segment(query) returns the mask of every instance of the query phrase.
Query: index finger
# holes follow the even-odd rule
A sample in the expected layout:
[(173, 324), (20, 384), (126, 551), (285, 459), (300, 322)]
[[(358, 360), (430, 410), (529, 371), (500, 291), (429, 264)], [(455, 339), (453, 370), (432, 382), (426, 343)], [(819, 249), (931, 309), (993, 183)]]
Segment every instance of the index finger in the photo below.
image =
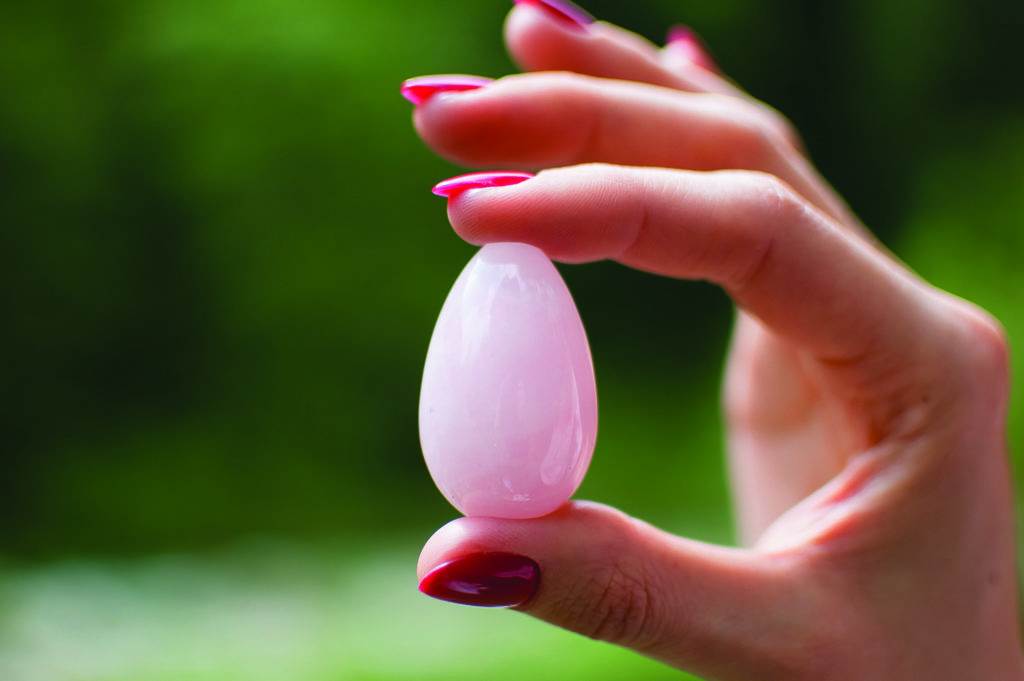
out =
[(741, 171), (702, 172), (596, 165), (552, 169), (515, 186), (458, 193), (449, 200), (449, 217), (457, 232), (470, 242), (519, 241), (534, 244), (554, 258), (572, 263), (611, 258), (636, 268), (679, 278), (709, 280), (722, 286), (739, 305), (812, 356), (833, 369), (850, 394), (873, 390), (872, 400), (883, 412), (888, 406), (883, 391), (891, 388), (894, 367), (917, 366), (935, 346), (941, 330), (929, 288), (843, 229), (776, 178), (760, 173)]

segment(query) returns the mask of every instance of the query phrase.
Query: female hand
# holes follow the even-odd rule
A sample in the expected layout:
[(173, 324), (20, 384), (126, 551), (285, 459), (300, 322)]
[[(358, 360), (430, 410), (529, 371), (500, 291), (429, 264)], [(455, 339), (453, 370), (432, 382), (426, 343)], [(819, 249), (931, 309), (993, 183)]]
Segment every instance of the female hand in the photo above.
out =
[(520, 184), (458, 193), (449, 202), (449, 217), (457, 233), (470, 242), (519, 241), (534, 244), (563, 263), (609, 259), (665, 276), (712, 280), (727, 290), (740, 310), (724, 388), (733, 489), (745, 549), (724, 548), (675, 537), (605, 506), (574, 501), (550, 516), (529, 520), (459, 518), (436, 532), (423, 550), (418, 569), (426, 593), (463, 602), (511, 605), (567, 629), (619, 644), (709, 678), (725, 680), (809, 679), (980, 680), (1024, 678), (1018, 628), (1012, 492), (1005, 441), (1008, 376), (1007, 342), (998, 324), (983, 311), (924, 283), (879, 246), (814, 170), (786, 120), (718, 75), (694, 38), (685, 36), (661, 50), (635, 35), (535, 0), (518, 4), (509, 16), (505, 35), (512, 54), (530, 74), (507, 77), (473, 90), (421, 100), (414, 117), (418, 132), (440, 154), (468, 165), (550, 169)]

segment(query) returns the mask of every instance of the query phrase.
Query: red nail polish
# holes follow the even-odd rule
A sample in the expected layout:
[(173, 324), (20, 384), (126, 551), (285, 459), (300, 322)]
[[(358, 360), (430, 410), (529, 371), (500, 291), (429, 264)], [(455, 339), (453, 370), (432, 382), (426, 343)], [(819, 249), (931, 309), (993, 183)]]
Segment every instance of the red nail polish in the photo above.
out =
[(583, 9), (568, 0), (512, 0), (517, 4), (523, 4), (535, 6), (545, 12), (550, 16), (568, 25), (578, 28), (584, 29), (589, 25), (595, 22), (595, 18)]
[(401, 95), (418, 107), (437, 94), (447, 92), (462, 92), (480, 88), (492, 82), (492, 79), (483, 77), (466, 75), (433, 75), (408, 79), (401, 84)]
[(715, 72), (719, 71), (718, 67), (701, 39), (692, 29), (684, 25), (675, 25), (669, 30), (666, 45), (674, 50), (678, 50), (685, 55), (687, 59), (704, 69)]
[(435, 195), (445, 197), (450, 199), (463, 192), (472, 189), (511, 186), (535, 177), (530, 173), (511, 171), (491, 171), (466, 174), (447, 179), (434, 186), (432, 190)]
[(517, 554), (501, 552), (471, 554), (443, 563), (432, 570), (420, 581), (419, 588), (421, 592), (431, 597), (450, 602), (481, 607), (510, 607), (523, 604), (533, 596), (538, 587), (540, 579), (540, 569), (537, 563), (530, 558)]

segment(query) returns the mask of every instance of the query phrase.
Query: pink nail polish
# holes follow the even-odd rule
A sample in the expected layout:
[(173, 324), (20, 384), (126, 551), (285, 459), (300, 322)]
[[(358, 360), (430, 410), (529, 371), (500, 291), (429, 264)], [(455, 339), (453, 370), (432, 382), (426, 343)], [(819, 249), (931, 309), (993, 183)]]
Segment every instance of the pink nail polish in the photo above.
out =
[(404, 81), (401, 86), (401, 95), (418, 107), (437, 94), (447, 92), (462, 92), (480, 88), (492, 82), (492, 79), (483, 77), (466, 75), (433, 75), (413, 78)]
[(666, 45), (672, 49), (677, 50), (692, 62), (704, 69), (715, 72), (719, 72), (718, 66), (711, 57), (704, 43), (692, 29), (684, 25), (675, 25), (669, 30)]
[(532, 5), (545, 12), (550, 16), (570, 26), (582, 29), (595, 22), (595, 18), (583, 9), (568, 0), (512, 0), (517, 4)]
[(512, 171), (493, 171), (466, 174), (444, 180), (433, 187), (432, 192), (436, 195), (450, 199), (467, 190), (510, 186), (518, 184), (534, 177), (531, 173)]

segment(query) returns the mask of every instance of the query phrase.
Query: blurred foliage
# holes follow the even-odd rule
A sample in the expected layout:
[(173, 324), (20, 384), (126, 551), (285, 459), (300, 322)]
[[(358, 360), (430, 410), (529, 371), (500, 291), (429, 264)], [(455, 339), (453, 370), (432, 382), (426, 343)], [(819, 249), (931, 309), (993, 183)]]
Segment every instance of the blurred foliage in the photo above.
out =
[[(17, 565), (3, 590), (12, 599), (42, 597), (135, 608), (142, 616), (196, 615), (151, 603), (176, 587), (234, 585), (234, 569), (216, 550), (207, 562), (177, 564), (169, 573), (116, 557), (214, 549), (253, 536), (285, 537), (300, 544), (343, 541), (367, 575), (379, 559), (370, 538), (392, 537), (409, 572), (419, 540), (454, 514), (431, 484), (420, 459), (415, 422), (421, 362), (442, 298), (473, 249), (452, 236), (442, 207), (426, 190), (435, 181), (458, 171), (426, 151), (409, 126), (409, 107), (396, 94), (403, 77), (450, 71), (495, 76), (513, 71), (499, 38), (505, 0), (8, 0), (0, 5), (0, 351), (8, 359), (0, 382), (0, 552)], [(786, 112), (803, 132), (816, 162), (879, 236), (931, 281), (984, 305), (1004, 321), (1013, 340), (1024, 337), (1024, 90), (1009, 80), (1018, 61), (1024, 2), (986, 1), (611, 0), (587, 3), (596, 14), (657, 39), (679, 20), (697, 27), (725, 69), (758, 96)], [(704, 284), (657, 279), (611, 264), (564, 268), (593, 344), (603, 414), (597, 455), (580, 496), (603, 500), (676, 531), (719, 542), (730, 538), (716, 393), (732, 313), (723, 294)], [(662, 678), (664, 670), (534, 626), (521, 635), (567, 676)], [(467, 636), (485, 617), (387, 593), (406, 578), (380, 581), (383, 600), (438, 631)], [(358, 672), (325, 666), (281, 676), (303, 678), (432, 678), (429, 673), (366, 663)], [(477, 668), (446, 657), (436, 679), (501, 675), (502, 663)], [(295, 559), (315, 566), (347, 565), (342, 555), (295, 549)], [(160, 678), (159, 667), (73, 678)], [(228, 660), (216, 675), (187, 678), (259, 678)], [(1012, 407), (1011, 441), (1020, 445), (1024, 424), (1019, 400)], [(281, 579), (252, 587), (272, 610)], [(335, 604), (320, 582), (296, 598)], [(159, 581), (105, 592), (104, 580)], [(411, 658), (434, 670), (430, 648), (416, 648)], [(81, 572), (80, 555), (113, 562)], [(327, 635), (346, 636), (351, 624), (325, 624)], [(372, 599), (349, 614), (371, 617)], [(387, 632), (370, 649), (389, 652)]]

